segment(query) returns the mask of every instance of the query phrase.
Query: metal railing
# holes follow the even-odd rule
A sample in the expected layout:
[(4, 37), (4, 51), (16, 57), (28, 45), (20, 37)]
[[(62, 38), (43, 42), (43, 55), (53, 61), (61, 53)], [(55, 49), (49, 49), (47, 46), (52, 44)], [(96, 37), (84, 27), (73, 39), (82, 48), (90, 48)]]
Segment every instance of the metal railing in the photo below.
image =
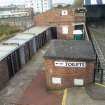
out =
[(103, 77), (104, 73), (105, 69), (104, 71), (105, 67), (105, 60), (102, 52), (99, 45), (96, 40), (94, 36), (95, 35), (90, 35), (90, 32), (87, 26), (88, 35), (89, 33), (89, 38), (93, 46), (94, 51), (96, 55), (96, 65), (95, 72), (94, 76), (95, 82), (99, 82), (102, 83), (103, 81)]

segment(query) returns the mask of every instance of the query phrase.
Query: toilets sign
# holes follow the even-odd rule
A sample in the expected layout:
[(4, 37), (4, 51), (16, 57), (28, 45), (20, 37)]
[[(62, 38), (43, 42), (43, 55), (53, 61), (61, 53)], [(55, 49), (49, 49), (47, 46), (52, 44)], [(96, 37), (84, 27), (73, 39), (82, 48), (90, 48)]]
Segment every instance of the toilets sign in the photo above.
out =
[(66, 67), (71, 68), (69, 67), (74, 68), (85, 68), (86, 66), (86, 62), (72, 62), (60, 61), (55, 61), (54, 63), (55, 67)]

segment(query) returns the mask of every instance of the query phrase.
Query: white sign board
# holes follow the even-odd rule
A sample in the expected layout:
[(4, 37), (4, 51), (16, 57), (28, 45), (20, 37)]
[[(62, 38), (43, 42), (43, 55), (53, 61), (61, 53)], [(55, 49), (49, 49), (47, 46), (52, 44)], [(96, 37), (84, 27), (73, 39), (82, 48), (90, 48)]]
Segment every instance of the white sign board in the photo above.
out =
[(55, 67), (65, 67), (78, 68), (85, 68), (86, 66), (86, 62), (71, 62), (59, 61), (55, 61), (54, 63)]
[(74, 86), (83, 86), (84, 84), (84, 80), (82, 79), (74, 79)]
[(62, 16), (68, 15), (68, 11), (66, 10), (62, 10), (62, 14), (61, 12)]
[(61, 84), (61, 78), (53, 77), (52, 78), (52, 83), (55, 84)]
[(64, 34), (68, 34), (69, 32), (68, 26), (64, 25), (66, 26), (62, 26), (62, 33)]

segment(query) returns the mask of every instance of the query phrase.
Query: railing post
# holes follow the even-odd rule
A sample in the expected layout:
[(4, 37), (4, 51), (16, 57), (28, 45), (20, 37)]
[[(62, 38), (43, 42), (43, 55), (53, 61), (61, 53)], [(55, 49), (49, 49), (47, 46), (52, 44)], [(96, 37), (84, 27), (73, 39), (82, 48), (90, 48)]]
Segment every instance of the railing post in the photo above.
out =
[(103, 81), (103, 69), (101, 69), (101, 72), (100, 83), (104, 82)]

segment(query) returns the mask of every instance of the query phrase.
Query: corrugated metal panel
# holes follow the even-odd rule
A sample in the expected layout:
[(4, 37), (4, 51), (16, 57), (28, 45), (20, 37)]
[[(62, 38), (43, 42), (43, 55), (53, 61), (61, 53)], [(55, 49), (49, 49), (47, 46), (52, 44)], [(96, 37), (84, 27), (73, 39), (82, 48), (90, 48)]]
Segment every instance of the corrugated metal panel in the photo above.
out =
[(33, 47), (34, 53), (37, 51), (36, 48), (36, 41), (34, 37), (33, 43)]
[(36, 45), (36, 49), (37, 51), (40, 47), (39, 46), (39, 39), (37, 35), (35, 38)]
[(22, 47), (19, 49), (20, 57), (21, 65), (22, 65), (26, 64), (25, 57), (24, 47)]
[(46, 29), (47, 30), (51, 27), (46, 26), (48, 27), (44, 26), (36, 26), (38, 27), (34, 27), (29, 29), (23, 32), (26, 34), (31, 34), (35, 36), (36, 47), (36, 51), (37, 50), (43, 46), (47, 41), (47, 39), (50, 39), (48, 38), (47, 38), (48, 36), (49, 37), (47, 34), (47, 37), (46, 37)]
[(84, 5), (105, 5), (105, 0), (84, 0)]
[(0, 61), (1, 61), (5, 59), (7, 61), (8, 71), (9, 74), (8, 74), (10, 78), (14, 75), (15, 75), (16, 71), (17, 73), (21, 67), (20, 62), (20, 58), (19, 60), (20, 56), (19, 58), (18, 46), (16, 45), (0, 45)]
[(33, 35), (28, 34), (24, 34), (20, 33), (21, 34), (18, 34), (12, 38), (2, 43), (5, 43), (3, 44), (14, 45), (14, 44), (18, 45), (19, 49), (20, 56), (20, 60), (22, 65), (27, 63), (28, 61), (35, 52), (36, 49), (34, 48), (35, 46), (35, 41), (34, 43), (35, 40)]
[[(35, 49), (36, 47), (35, 47), (35, 39), (34, 38), (35, 38), (35, 36), (31, 34), (22, 34), (22, 33), (21, 34), (18, 34), (14, 37), (15, 40), (17, 39), (17, 40), (25, 40), (27, 42), (25, 45), (25, 46), (28, 46), (26, 48), (29, 49), (27, 50), (28, 52), (27, 53), (29, 56), (30, 59), (35, 52)], [(35, 48), (34, 47), (35, 47)], [(29, 51), (28, 50), (29, 50)], [(29, 54), (28, 53), (29, 53)]]
[(47, 41), (51, 40), (51, 30), (47, 30), (46, 33), (46, 35)]
[[(4, 60), (0, 61), (0, 89), (3, 88), (8, 81), (9, 79), (8, 70), (8, 66), (5, 58)], [(1, 56), (1, 52), (0, 54)]]
[(18, 48), (18, 46), (16, 45), (11, 46), (9, 45), (0, 45), (0, 61), (6, 57)]

